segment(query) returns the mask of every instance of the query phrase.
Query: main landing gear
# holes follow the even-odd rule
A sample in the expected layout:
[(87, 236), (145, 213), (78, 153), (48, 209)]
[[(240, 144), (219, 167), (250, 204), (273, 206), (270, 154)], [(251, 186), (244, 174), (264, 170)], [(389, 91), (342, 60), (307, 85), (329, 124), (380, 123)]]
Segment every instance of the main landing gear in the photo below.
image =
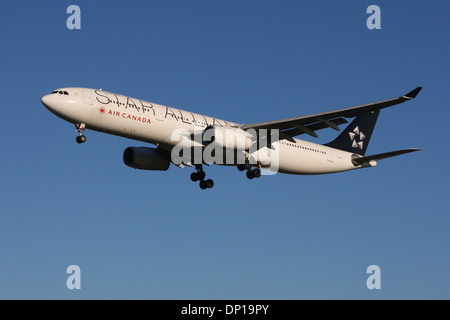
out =
[(256, 168), (252, 169), (251, 164), (250, 166), (249, 162), (247, 158), (245, 164), (238, 164), (237, 167), (239, 171), (242, 171), (247, 170), (246, 175), (248, 179), (252, 179), (261, 177), (261, 170), (260, 168)]
[(195, 168), (196, 168), (196, 172), (193, 172), (190, 176), (191, 180), (195, 182), (198, 181), (200, 181), (199, 185), (201, 189), (205, 190), (206, 189), (212, 188), (214, 185), (214, 181), (211, 179), (209, 179), (205, 180), (206, 175), (204, 171), (203, 170), (203, 166), (201, 165), (196, 165)]
[(80, 144), (85, 142), (86, 140), (86, 136), (84, 135), (85, 125), (84, 123), (77, 123), (75, 126), (76, 130), (79, 134), (80, 135), (76, 137), (76, 142)]

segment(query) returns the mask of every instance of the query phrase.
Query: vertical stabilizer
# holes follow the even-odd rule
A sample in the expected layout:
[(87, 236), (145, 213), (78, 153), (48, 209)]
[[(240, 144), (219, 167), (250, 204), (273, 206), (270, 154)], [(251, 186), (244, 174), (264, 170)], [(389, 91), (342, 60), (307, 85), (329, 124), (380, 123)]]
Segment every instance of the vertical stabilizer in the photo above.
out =
[(359, 155), (364, 156), (377, 120), (380, 110), (376, 110), (369, 113), (360, 115), (356, 117), (336, 139), (329, 143), (324, 145), (334, 148), (354, 153)]

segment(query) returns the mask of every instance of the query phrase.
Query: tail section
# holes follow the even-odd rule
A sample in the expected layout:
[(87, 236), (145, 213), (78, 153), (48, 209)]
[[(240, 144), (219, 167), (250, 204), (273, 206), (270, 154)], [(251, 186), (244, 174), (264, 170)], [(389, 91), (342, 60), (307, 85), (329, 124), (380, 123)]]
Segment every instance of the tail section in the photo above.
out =
[(375, 126), (380, 110), (375, 110), (375, 111), (357, 116), (336, 139), (325, 145), (334, 148), (354, 153), (363, 156), (365, 155), (367, 148)]

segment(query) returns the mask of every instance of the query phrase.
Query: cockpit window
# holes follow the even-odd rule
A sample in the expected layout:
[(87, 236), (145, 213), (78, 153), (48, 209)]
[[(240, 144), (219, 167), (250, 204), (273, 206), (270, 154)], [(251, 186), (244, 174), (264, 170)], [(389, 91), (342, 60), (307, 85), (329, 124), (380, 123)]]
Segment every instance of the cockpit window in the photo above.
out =
[(70, 94), (66, 91), (61, 91), (55, 90), (57, 91), (54, 91), (50, 94), (55, 94), (56, 93), (64, 95), (68, 95)]

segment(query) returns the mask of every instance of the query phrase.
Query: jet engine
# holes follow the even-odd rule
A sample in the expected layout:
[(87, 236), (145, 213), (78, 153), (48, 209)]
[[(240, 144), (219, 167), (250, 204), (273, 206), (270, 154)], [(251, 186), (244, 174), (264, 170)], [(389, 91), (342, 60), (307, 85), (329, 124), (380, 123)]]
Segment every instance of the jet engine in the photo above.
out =
[(128, 166), (136, 169), (147, 170), (168, 170), (170, 163), (170, 159), (161, 153), (157, 148), (139, 147), (129, 147), (125, 149), (123, 155), (123, 159), (124, 163)]

